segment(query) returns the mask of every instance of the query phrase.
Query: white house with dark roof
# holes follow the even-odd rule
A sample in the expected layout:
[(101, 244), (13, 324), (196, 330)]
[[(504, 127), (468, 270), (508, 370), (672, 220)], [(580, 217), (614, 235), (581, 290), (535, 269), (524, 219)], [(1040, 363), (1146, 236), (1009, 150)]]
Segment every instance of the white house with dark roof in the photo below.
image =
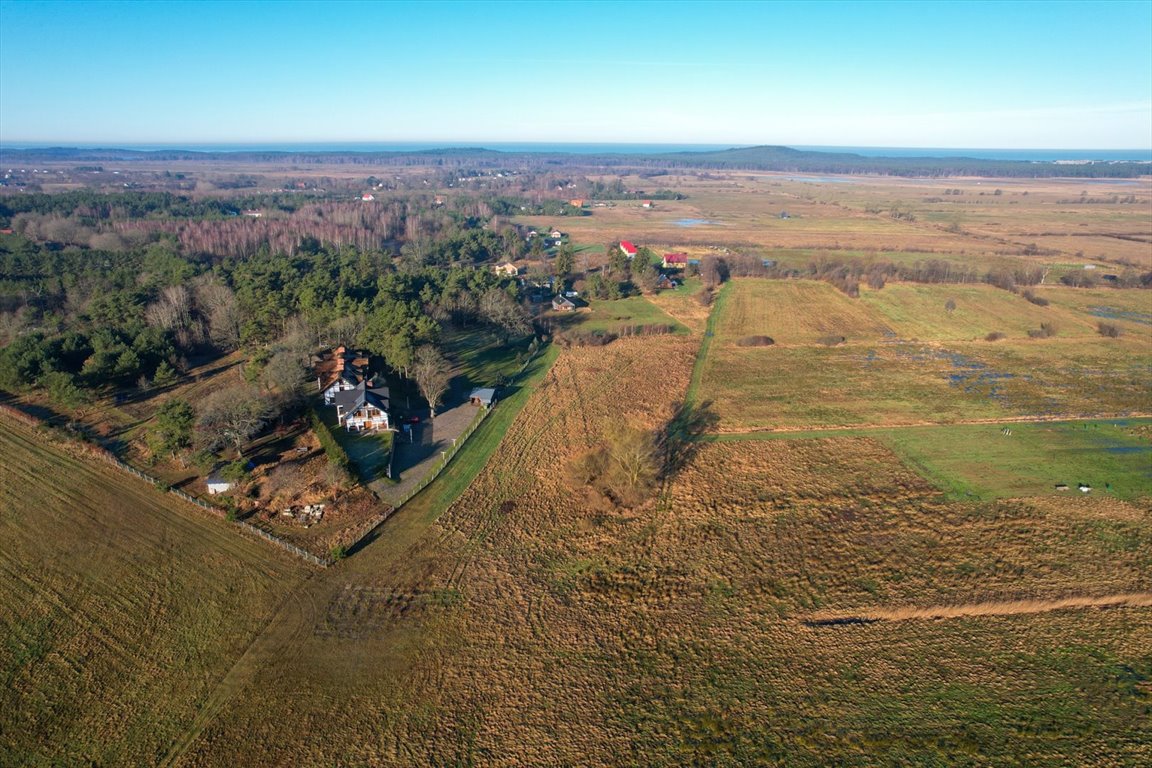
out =
[(333, 402), (337, 409), (338, 422), (350, 431), (385, 430), (390, 429), (389, 410), (389, 387), (370, 387), (368, 381), (364, 380), (350, 390), (339, 392), (335, 395)]

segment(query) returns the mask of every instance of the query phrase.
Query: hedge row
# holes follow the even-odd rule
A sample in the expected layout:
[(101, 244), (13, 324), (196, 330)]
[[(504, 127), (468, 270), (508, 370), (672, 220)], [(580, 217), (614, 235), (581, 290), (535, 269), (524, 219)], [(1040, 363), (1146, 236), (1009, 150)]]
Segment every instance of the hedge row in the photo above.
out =
[(353, 473), (352, 463), (348, 455), (332, 434), (330, 430), (315, 410), (310, 411), (311, 425), (329, 461), (333, 464), (340, 467), (349, 473)]

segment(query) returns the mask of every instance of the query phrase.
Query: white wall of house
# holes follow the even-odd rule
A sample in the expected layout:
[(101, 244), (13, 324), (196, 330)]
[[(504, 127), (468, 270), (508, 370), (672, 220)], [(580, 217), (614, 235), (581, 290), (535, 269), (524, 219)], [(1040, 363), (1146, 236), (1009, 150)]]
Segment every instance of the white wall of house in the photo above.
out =
[(343, 420), (346, 428), (353, 431), (360, 431), (366, 429), (388, 429), (390, 425), (387, 412), (370, 406), (358, 409)]

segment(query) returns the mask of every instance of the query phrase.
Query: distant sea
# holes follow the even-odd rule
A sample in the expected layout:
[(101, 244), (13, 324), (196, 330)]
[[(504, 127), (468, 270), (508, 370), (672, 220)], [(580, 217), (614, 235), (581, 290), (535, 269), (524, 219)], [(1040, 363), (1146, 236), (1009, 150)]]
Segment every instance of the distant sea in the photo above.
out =
[[(0, 147), (10, 149), (65, 147), (86, 149), (179, 150), (214, 152), (407, 152), (443, 149), (487, 149), (504, 152), (526, 152), (592, 154), (655, 154), (675, 152), (711, 152), (747, 146), (730, 144), (600, 143), (464, 142), (302, 142), (280, 143), (135, 143), (3, 142)], [(799, 150), (856, 154), (869, 157), (960, 157), (991, 160), (1026, 161), (1133, 161), (1152, 162), (1152, 148), (1120, 150), (1072, 149), (925, 148), (905, 147), (787, 145)]]

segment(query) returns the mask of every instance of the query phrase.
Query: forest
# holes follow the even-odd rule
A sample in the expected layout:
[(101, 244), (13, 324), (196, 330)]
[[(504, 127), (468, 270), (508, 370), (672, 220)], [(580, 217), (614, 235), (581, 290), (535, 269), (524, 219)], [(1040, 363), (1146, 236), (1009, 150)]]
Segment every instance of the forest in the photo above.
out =
[(525, 169), (593, 168), (758, 170), (806, 173), (869, 174), (908, 177), (968, 176), (1016, 178), (1135, 178), (1148, 172), (1147, 162), (1107, 162), (1072, 164), (1053, 162), (1008, 161), (961, 157), (866, 157), (857, 154), (800, 150), (782, 146), (756, 146), (717, 151), (640, 154), (618, 153), (586, 154), (555, 152), (506, 152), (484, 149), (445, 149), (393, 152), (280, 152), (274, 151), (222, 152), (202, 152), (183, 150), (151, 150), (53, 148), (45, 149), (5, 149), (0, 152), (0, 163), (15, 164), (43, 161), (108, 162), (157, 161), (223, 161), (259, 163), (280, 162), (303, 166), (328, 165), (373, 165), (385, 167), (482, 168), (518, 167)]

